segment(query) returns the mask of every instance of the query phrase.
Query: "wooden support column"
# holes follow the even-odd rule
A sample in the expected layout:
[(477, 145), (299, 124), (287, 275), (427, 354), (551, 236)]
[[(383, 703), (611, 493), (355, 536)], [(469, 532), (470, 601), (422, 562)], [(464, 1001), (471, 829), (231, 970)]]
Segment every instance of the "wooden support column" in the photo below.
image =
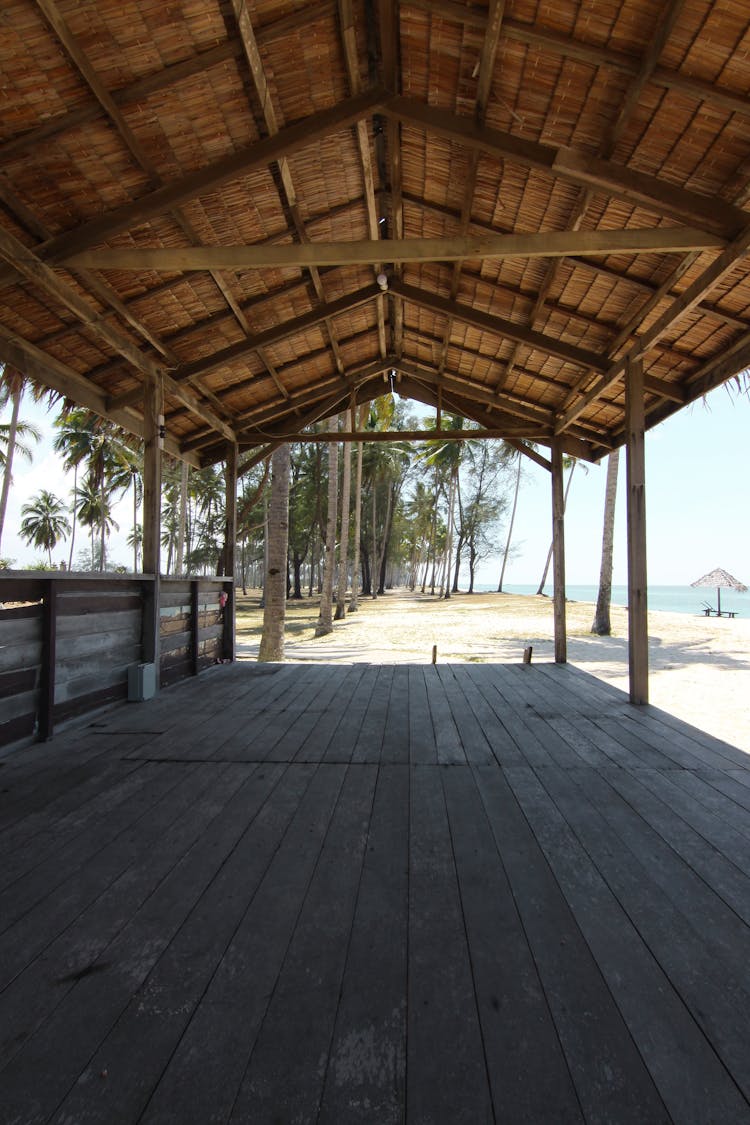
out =
[(148, 380), (144, 387), (144, 448), (143, 493), (143, 573), (153, 575), (153, 579), (144, 585), (144, 595), (142, 641), (142, 663), (154, 663), (156, 668), (156, 685), (159, 686), (160, 642), (160, 549), (161, 527), (161, 447), (163, 440), (163, 392), (160, 382)]
[(628, 583), (629, 662), (630, 702), (636, 704), (648, 704), (648, 647), (645, 461), (645, 427), (643, 363), (640, 359), (629, 363), (626, 375), (626, 429), (627, 437), (626, 460), (627, 505)]
[(563, 486), (563, 452), (560, 438), (554, 438), (552, 445), (551, 463), (553, 527), (553, 565), (554, 631), (555, 663), (567, 663), (566, 611), (564, 534), (564, 522), (565, 504)]
[(227, 598), (223, 611), (224, 617), (223, 654), (225, 659), (235, 660), (236, 656), (235, 601), (235, 589), (233, 581), (235, 573), (237, 518), (237, 481), (238, 447), (236, 442), (226, 442), (226, 504), (224, 576), (228, 579), (223, 588)]

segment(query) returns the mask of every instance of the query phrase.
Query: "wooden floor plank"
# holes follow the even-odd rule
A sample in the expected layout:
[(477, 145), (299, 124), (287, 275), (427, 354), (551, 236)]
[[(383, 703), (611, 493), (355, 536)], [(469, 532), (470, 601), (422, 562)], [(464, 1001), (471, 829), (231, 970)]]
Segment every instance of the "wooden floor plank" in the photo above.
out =
[(20, 856), (19, 863), (26, 870), (18, 871), (9, 863), (8, 874), (15, 880), (7, 884), (0, 893), (0, 933), (68, 880), (75, 877), (82, 868), (122, 833), (129, 829), (170, 789), (180, 780), (171, 773), (165, 773), (156, 766), (145, 765), (123, 782), (113, 787), (111, 802), (98, 804), (96, 816), (87, 817), (85, 827), (71, 826), (69, 835), (61, 834), (60, 845), (56, 851), (43, 850), (38, 857), (32, 848), (28, 857)]
[[(585, 1118), (592, 1121), (601, 1120), (605, 1113), (615, 1122), (660, 1122), (668, 1119), (665, 1108), (591, 951), (507, 780), (499, 771), (488, 771), (479, 790), (515, 899)], [(533, 776), (529, 767), (509, 767), (505, 772), (508, 777)]]
[(479, 794), (487, 770), (481, 768), (472, 773), (468, 768), (443, 771), (442, 777), (482, 1033), (486, 1063), (492, 1089), (494, 1113), (497, 1120), (542, 1125), (549, 1123), (552, 1106), (556, 1125), (583, 1120), (581, 1109), (517, 908)]
[[(292, 748), (292, 760), (317, 762), (327, 759), (327, 752), (342, 719), (351, 705), (360, 685), (365, 669), (364, 665), (351, 665), (337, 668), (334, 674), (331, 693), (321, 696), (322, 712), (317, 714), (309, 732), (299, 743), (298, 749)], [(340, 761), (344, 759), (334, 758)]]
[(229, 813), (231, 800), (247, 773), (247, 767), (231, 766), (221, 769), (217, 784), (209, 789), (202, 802), (212, 823), (171, 870), (100, 957), (101, 971), (89, 971), (81, 977), (2, 1072), (4, 1111), (24, 1121), (44, 1120), (70, 1091), (92, 1057), (204, 891), (241, 832), (244, 822), (241, 802)]
[(412, 764), (437, 764), (437, 747), (425, 680), (425, 670), (423, 665), (412, 665), (408, 667), (409, 690), (409, 760)]
[(351, 757), (352, 763), (380, 763), (385, 729), (389, 711), (391, 689), (395, 670), (394, 666), (379, 666), (377, 678)]
[[(145, 1108), (244, 915), (253, 892), (262, 879), (289, 826), (312, 775), (310, 767), (291, 770), (277, 765), (258, 768), (245, 789), (245, 814), (247, 826), (227, 860), (99, 1048), (63, 1104), (61, 1114), (75, 1122), (129, 1122), (136, 1121)], [(107, 1070), (107, 1083), (100, 1082), (102, 1070)]]
[[(745, 986), (749, 931), (644, 822), (633, 813), (593, 771), (582, 770), (577, 777), (551, 769), (540, 776), (545, 786), (668, 976), (746, 1099), (750, 1094), (750, 995)], [(734, 944), (745, 934), (745, 951)], [(586, 799), (590, 786), (595, 796), (595, 804)]]
[(351, 761), (375, 688), (378, 676), (378, 666), (363, 666), (361, 676), (339, 718), (324, 754), (323, 760), (330, 763), (347, 763)]
[(460, 741), (464, 759), (471, 764), (486, 765), (493, 763), (495, 759), (490, 745), (479, 720), (456, 675), (456, 665), (437, 665), (436, 671)]
[(361, 882), (326, 1073), (319, 1121), (328, 1125), (368, 1125), (375, 1120), (380, 1125), (398, 1125), (402, 1121), (405, 1095), (408, 881), (409, 767), (382, 765), (379, 770)]
[[(710, 1041), (702, 1034), (685, 1004), (596, 865), (573, 831), (538, 778), (529, 771), (509, 771), (509, 781), (550, 864), (639, 1051), (674, 1121), (740, 1121), (747, 1108), (743, 1098), (716, 1056)], [(543, 780), (561, 776), (559, 770), (542, 771)]]
[(348, 769), (330, 826), (293, 935), (230, 1118), (237, 1123), (266, 1120), (313, 1121), (318, 1117), (325, 1074), (320, 1062), (329, 1055), (359, 885), (377, 775), (377, 766), (367, 765)]
[(441, 1121), (473, 1125), (493, 1120), (492, 1098), (485, 1061), (467, 941), (446, 814), (439, 767), (414, 766), (411, 777), (408, 966), (408, 1020), (406, 1110), (407, 1118), (416, 1122)]
[(571, 666), (520, 665), (240, 665), (219, 667), (141, 704), (126, 704), (0, 768), (0, 858), (0, 968), (0, 1125), (238, 1121), (315, 1120), (327, 1123), (575, 1122), (748, 1122), (750, 1108), (750, 758), (653, 708), (631, 708), (624, 694)]
[(184, 1122), (200, 1125), (208, 1121), (227, 1121), (230, 1115), (312, 877), (344, 779), (346, 766), (296, 766), (289, 768), (315, 772), (284, 837), (257, 889), (253, 888), (248, 907), (142, 1117), (144, 1124)]
[(495, 760), (501, 766), (509, 764), (524, 764), (526, 760), (503, 724), (497, 712), (489, 703), (478, 684), (478, 674), (476, 669), (457, 664), (452, 666), (454, 676), (479, 726)]
[(409, 760), (409, 672), (407, 666), (397, 665), (394, 669), (385, 722), (380, 759), (383, 763), (396, 764), (407, 764)]
[[(0, 934), (0, 988), (6, 988), (21, 971), (31, 976), (33, 990), (42, 979), (72, 977), (94, 961), (106, 934), (113, 934), (128, 921), (140, 901), (141, 887), (144, 898), (175, 861), (188, 845), (183, 841), (193, 842), (202, 829), (207, 780), (200, 771), (188, 766), (172, 772), (167, 785), (154, 787), (153, 802), (142, 808), (140, 817), (44, 897)], [(34, 961), (40, 954), (56, 967), (42, 978)], [(31, 1011), (28, 993), (24, 993), (18, 1011)], [(159, 843), (156, 857), (149, 850)]]
[(438, 763), (446, 765), (466, 765), (466, 757), (459, 732), (453, 717), (452, 710), (436, 665), (427, 665), (425, 669), (425, 681), (431, 717)]

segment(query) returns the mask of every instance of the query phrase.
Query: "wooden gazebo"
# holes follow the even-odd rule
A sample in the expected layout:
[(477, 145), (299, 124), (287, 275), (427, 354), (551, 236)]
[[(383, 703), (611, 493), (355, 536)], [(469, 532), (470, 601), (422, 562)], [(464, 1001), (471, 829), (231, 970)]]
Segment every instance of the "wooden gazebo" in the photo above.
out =
[(382, 394), (386, 383), (423, 404), (465, 415), (551, 469), (555, 528), (556, 658), (565, 660), (562, 453), (595, 461), (624, 443), (628, 449), (631, 699), (647, 700), (644, 431), (750, 364), (750, 283), (745, 266), (750, 237), (750, 35), (747, 5), (731, 0), (624, 0), (620, 3), (422, 0), (190, 0), (176, 5), (157, 0), (8, 0), (2, 18), (0, 358), (145, 439), (147, 474), (144, 570), (158, 570), (160, 447), (199, 466), (226, 459), (233, 497), (233, 473), (323, 419)]

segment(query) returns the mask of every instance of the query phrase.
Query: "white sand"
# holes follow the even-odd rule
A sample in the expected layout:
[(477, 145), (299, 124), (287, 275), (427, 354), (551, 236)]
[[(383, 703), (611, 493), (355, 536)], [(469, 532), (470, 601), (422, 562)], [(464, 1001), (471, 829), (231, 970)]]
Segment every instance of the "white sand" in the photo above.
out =
[[(286, 660), (299, 661), (391, 663), (429, 662), (436, 643), (439, 662), (520, 661), (525, 645), (533, 645), (533, 661), (554, 660), (551, 599), (505, 594), (457, 595), (446, 601), (395, 590), (379, 600), (363, 599), (360, 611), (335, 624), (333, 633), (317, 639), (312, 634), (318, 606), (306, 600), (289, 606)], [(747, 618), (729, 619), (660, 612), (649, 614), (650, 703), (750, 753), (750, 598)], [(569, 662), (627, 692), (628, 684), (627, 613), (620, 606), (612, 609), (613, 636), (597, 637), (589, 632), (593, 616), (592, 605), (570, 602), (567, 608)], [(238, 620), (238, 656), (256, 658), (261, 614), (253, 609), (246, 615), (241, 613)]]

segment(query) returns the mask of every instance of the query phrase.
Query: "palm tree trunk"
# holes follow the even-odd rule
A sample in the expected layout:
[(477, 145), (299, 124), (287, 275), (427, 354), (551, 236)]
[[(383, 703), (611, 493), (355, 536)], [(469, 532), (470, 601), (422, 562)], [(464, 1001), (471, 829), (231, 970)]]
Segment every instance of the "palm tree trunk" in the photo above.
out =
[[(346, 617), (346, 600), (348, 549), (350, 526), (351, 459), (351, 444), (345, 441), (343, 449), (343, 467), (339, 567), (335, 621)], [(352, 431), (355, 427), (355, 413), (353, 408), (350, 413)]]
[(12, 477), (12, 469), (22, 392), (20, 387), (12, 393), (12, 412), (8, 435), (8, 440), (2, 488), (0, 496), (0, 544), (2, 539), (10, 486)]
[(519, 450), (517, 454), (518, 461), (512, 510), (509, 527), (503, 557), (503, 559), (497, 592), (502, 592), (505, 571), (508, 559), (518, 499), (521, 473), (521, 467), (522, 455)]
[[(357, 462), (355, 492), (354, 546), (354, 552), (352, 570), (352, 590), (349, 608), (349, 613), (358, 611), (359, 583), (360, 556), (361, 514), (363, 451), (363, 442), (358, 442), (357, 447)], [(363, 418), (360, 417), (360, 425)]]
[(76, 462), (73, 467), (74, 471), (73, 500), (70, 549), (69, 553), (68, 570), (71, 571), (72, 567), (76, 528), (77, 526), (77, 490), (78, 468), (78, 463)]
[(377, 552), (376, 521), (376, 484), (374, 474), (371, 485), (372, 491), (372, 544), (370, 574), (370, 593), (372, 598), (376, 600), (377, 594), (375, 579), (375, 567)]
[(338, 442), (329, 442), (328, 511), (327, 518), (325, 566), (318, 621), (313, 635), (317, 637), (333, 632), (332, 612), (333, 590), (335, 563), (335, 543), (337, 519), (338, 469)]
[(453, 510), (455, 502), (455, 490), (458, 470), (456, 466), (451, 474), (449, 489), (448, 506), (448, 519), (446, 540), (445, 561), (446, 568), (444, 598), (448, 600), (451, 596), (450, 583), (451, 585), (451, 559), (453, 540)]
[(285, 444), (277, 448), (272, 457), (272, 479), (270, 505), (267, 527), (268, 560), (264, 576), (264, 613), (263, 628), (258, 657), (258, 661), (281, 661), (284, 656), (284, 639), (287, 581), (287, 561), (288, 539), (290, 454), (289, 445)]
[(619, 449), (615, 449), (609, 454), (606, 480), (602, 543), (602, 552), (598, 595), (594, 619), (591, 632), (598, 635), (607, 636), (611, 635), (611, 622), (610, 615), (613, 557), (615, 515), (619, 461)]
[(134, 559), (134, 573), (138, 573), (139, 552), (138, 547), (138, 538), (137, 515), (138, 506), (137, 483), (135, 472), (132, 475), (133, 501), (133, 537)]
[[(543, 594), (545, 583), (546, 585), (547, 576), (553, 553), (553, 544), (551, 543), (548, 553), (541, 581), (536, 593), (539, 595)], [(577, 461), (572, 461), (563, 499), (563, 515), (567, 505), (567, 500), (571, 484), (573, 474)]]

